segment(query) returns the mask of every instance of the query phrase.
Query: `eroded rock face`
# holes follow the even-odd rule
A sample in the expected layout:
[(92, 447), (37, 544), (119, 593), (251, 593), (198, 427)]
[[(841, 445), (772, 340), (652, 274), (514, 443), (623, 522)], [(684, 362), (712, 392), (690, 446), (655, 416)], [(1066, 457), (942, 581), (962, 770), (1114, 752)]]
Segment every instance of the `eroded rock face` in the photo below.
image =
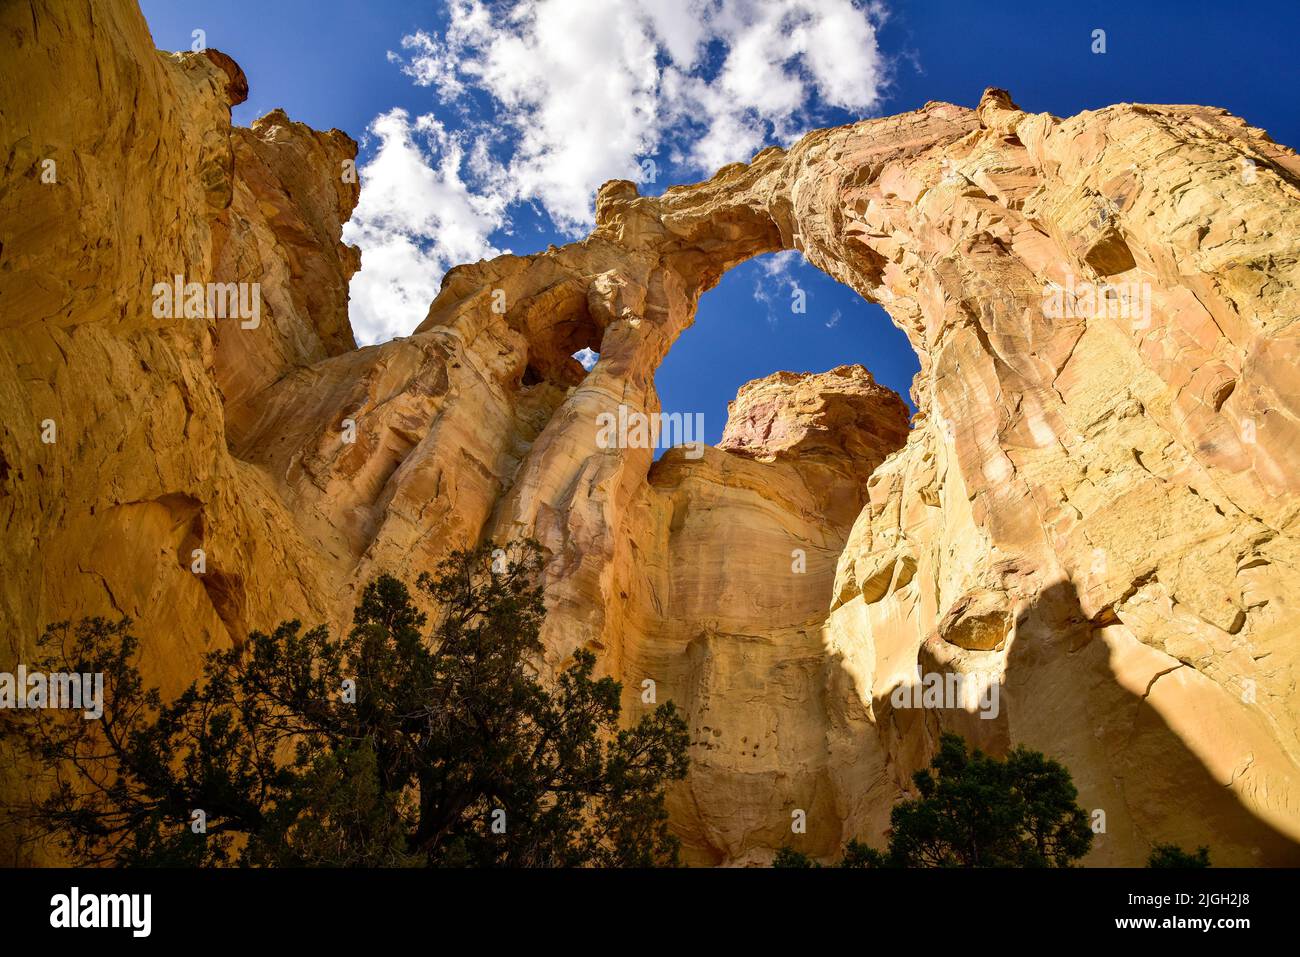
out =
[[(692, 732), (692, 772), (687, 782), (674, 793), (670, 811), (685, 840), (686, 859), (696, 863), (768, 862), (774, 849), (791, 839), (792, 810), (804, 809), (809, 821), (807, 840), (828, 851), (836, 849), (844, 809), (872, 801), (872, 790), (884, 777), (873, 730), (826, 646), (823, 628), (839, 555), (864, 501), (867, 477), (907, 440), (908, 410), (897, 394), (876, 384), (862, 366), (845, 366), (820, 375), (776, 374), (741, 387), (720, 446), (693, 461), (685, 449), (672, 449), (651, 467), (648, 483), (629, 506), (631, 547), (621, 602), (628, 611), (619, 631), (623, 652), (624, 707), (634, 714), (645, 709), (646, 681), (652, 682), (656, 700), (671, 699), (684, 709)], [(890, 798), (877, 794), (873, 805), (887, 817)]]
[[(193, 677), (200, 653), (288, 617), (341, 622), (359, 585), (381, 569), (412, 579), (456, 546), (531, 534), (547, 548), (546, 662), (555, 668), (586, 646), (624, 683), (627, 713), (640, 713), (645, 686), (686, 708), (693, 734), (693, 774), (672, 796), (674, 823), (694, 863), (763, 863), (784, 842), (828, 856), (850, 835), (880, 843), (890, 807), (948, 727), (995, 751), (1022, 742), (1066, 763), (1085, 807), (1105, 812), (1091, 863), (1140, 864), (1153, 841), (1211, 845), (1220, 864), (1300, 863), (1300, 723), (1293, 597), (1300, 582), (1300, 380), (1295, 367), (1300, 326), (1300, 160), (1261, 132), (1212, 107), (1119, 105), (1069, 119), (1022, 113), (1005, 93), (988, 90), (976, 111), (948, 104), (823, 131), (654, 198), (621, 181), (601, 188), (594, 233), (578, 244), (454, 268), (411, 337), (356, 350), (346, 323), (346, 286), (359, 258), (338, 240), (358, 190), (343, 174), (356, 145), (272, 113), (247, 130), (230, 128), (229, 107), (247, 92), (239, 67), (221, 54), (158, 54), (134, 5), (120, 0), (86, 8), (54, 3), (0, 8), (3, 179), (0, 194), (0, 514), (4, 522), (0, 670), (27, 659), (45, 623), (88, 614), (131, 614), (145, 640), (145, 672), (173, 691)], [(705, 293), (737, 262), (788, 248), (889, 311), (921, 357), (910, 432), (903, 403), (853, 366), (811, 376), (780, 373), (741, 388), (722, 445), (699, 456), (598, 443), (602, 412), (657, 413), (653, 373)], [(192, 281), (261, 284), (260, 323), (155, 316), (153, 285), (179, 274)], [(996, 676), (996, 716), (909, 706), (893, 693), (918, 672)], [(570, 355), (587, 345), (601, 353), (589, 374)]]

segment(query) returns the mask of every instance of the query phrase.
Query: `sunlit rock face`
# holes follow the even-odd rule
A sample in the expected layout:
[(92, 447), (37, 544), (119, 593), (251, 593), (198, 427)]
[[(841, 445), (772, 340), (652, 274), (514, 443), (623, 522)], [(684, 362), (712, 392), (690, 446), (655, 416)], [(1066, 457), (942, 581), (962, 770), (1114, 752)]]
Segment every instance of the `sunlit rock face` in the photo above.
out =
[[(1216, 864), (1300, 864), (1300, 733), (1294, 603), (1300, 581), (1300, 349), (1300, 160), (1239, 119), (1209, 107), (1119, 105), (1069, 119), (1022, 113), (1004, 92), (988, 90), (976, 111), (948, 104), (818, 132), (655, 198), (617, 181), (599, 191), (596, 230), (581, 243), (454, 268), (411, 337), (357, 350), (346, 322), (346, 288), (359, 256), (339, 239), (358, 194), (346, 135), (313, 131), (276, 111), (244, 130), (229, 125), (247, 82), (227, 56), (158, 53), (131, 2), (0, 7), (0, 141), (7, 152), (0, 198), (0, 549), (0, 671), (27, 660), (47, 622), (93, 614), (132, 615), (145, 642), (145, 674), (173, 692), (195, 675), (200, 654), (288, 617), (343, 622), (359, 586), (380, 570), (412, 579), (454, 548), (528, 534), (547, 550), (546, 665), (556, 669), (585, 646), (623, 683), (627, 714), (672, 698), (691, 721), (693, 772), (671, 795), (675, 827), (694, 864), (765, 863), (783, 842), (828, 857), (851, 835), (880, 844), (890, 809), (948, 728), (993, 751), (1024, 743), (1066, 763), (1100, 826), (1090, 864), (1141, 864), (1154, 841), (1211, 846)], [(602, 436), (602, 416), (657, 414), (654, 370), (724, 271), (755, 255), (789, 248), (887, 310), (919, 354), (914, 416), (861, 368), (774, 375), (741, 388), (719, 448), (667, 451)], [(258, 285), (258, 321), (159, 313), (156, 285), (183, 282)], [(913, 707), (918, 674), (993, 677), (997, 708)], [(601, 354), (590, 373), (570, 356), (585, 346)]]
[(655, 465), (629, 510), (629, 550), (617, 573), (625, 619), (619, 627), (626, 708), (634, 714), (647, 707), (645, 691), (652, 686), (656, 700), (672, 700), (685, 710), (693, 740), (691, 776), (674, 794), (670, 811), (685, 840), (686, 856), (694, 863), (766, 862), (783, 842), (794, 842), (792, 814), (802, 810), (808, 832), (799, 838), (835, 850), (845, 810), (873, 801), (886, 816), (894, 791), (875, 792), (884, 777), (881, 753), (859, 696), (853, 691), (823, 628), (839, 556), (864, 504), (870, 473), (907, 441), (908, 413), (903, 401), (855, 365), (818, 375), (779, 373), (744, 385), (734, 403), (721, 445), (694, 462), (682, 448), (669, 451)]

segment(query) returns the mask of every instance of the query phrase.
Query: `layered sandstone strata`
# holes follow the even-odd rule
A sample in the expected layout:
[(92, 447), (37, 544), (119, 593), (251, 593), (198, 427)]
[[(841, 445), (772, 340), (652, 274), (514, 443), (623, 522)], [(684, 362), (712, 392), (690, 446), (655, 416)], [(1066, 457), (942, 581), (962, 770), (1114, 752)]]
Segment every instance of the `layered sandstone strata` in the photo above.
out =
[[(945, 103), (821, 132), (655, 198), (622, 181), (601, 188), (594, 233), (578, 244), (454, 268), (411, 337), (356, 350), (346, 323), (346, 285), (359, 260), (338, 238), (358, 194), (347, 173), (356, 145), (272, 113), (248, 129), (231, 128), (229, 109), (247, 89), (237, 65), (221, 54), (159, 54), (133, 3), (38, 3), (0, 8), (0, 146), (0, 517), (4, 526), (0, 670), (27, 659), (45, 623), (93, 613), (135, 617), (149, 674), (173, 690), (194, 676), (199, 653), (287, 617), (341, 621), (359, 584), (381, 569), (412, 578), (456, 546), (529, 534), (547, 549), (546, 662), (558, 668), (580, 647), (595, 648), (637, 714), (646, 682), (688, 710), (694, 772), (673, 797), (674, 823), (695, 863), (765, 862), (783, 841), (828, 855), (849, 835), (879, 843), (889, 809), (946, 727), (993, 749), (1024, 742), (1068, 764), (1086, 806), (1106, 815), (1091, 863), (1140, 864), (1153, 841), (1211, 845), (1217, 864), (1300, 862), (1300, 723), (1293, 596), (1300, 581), (1297, 337), (1300, 333), (1300, 159), (1239, 119), (1210, 107), (1118, 105), (1069, 119), (1026, 113), (995, 89), (973, 110)], [(698, 458), (600, 444), (597, 417), (616, 408), (655, 413), (654, 370), (723, 272), (754, 255), (788, 249), (887, 309), (919, 354), (915, 419), (859, 369), (773, 377), (741, 389), (722, 445)], [(201, 283), (260, 283), (259, 323), (155, 317), (152, 288), (176, 275)], [(998, 676), (998, 716), (895, 706), (892, 692), (918, 670)], [(601, 353), (590, 373), (570, 357), (585, 346)]]
[(875, 383), (864, 368), (845, 366), (820, 375), (777, 374), (743, 385), (732, 407), (722, 443), (694, 462), (685, 450), (672, 449), (651, 467), (648, 482), (632, 503), (627, 589), (618, 598), (631, 610), (621, 628), (625, 707), (639, 713), (650, 680), (657, 700), (673, 699), (686, 712), (692, 736), (692, 769), (688, 781), (672, 795), (671, 813), (685, 840), (687, 859), (702, 864), (765, 859), (772, 849), (791, 839), (792, 812), (803, 810), (812, 840), (835, 841), (844, 809), (874, 806), (886, 816), (893, 795), (872, 792), (883, 779), (880, 750), (864, 743), (875, 736), (858, 701), (846, 693), (838, 662), (826, 647), (823, 627), (839, 556), (864, 503), (869, 475), (907, 440), (909, 412), (899, 396)]

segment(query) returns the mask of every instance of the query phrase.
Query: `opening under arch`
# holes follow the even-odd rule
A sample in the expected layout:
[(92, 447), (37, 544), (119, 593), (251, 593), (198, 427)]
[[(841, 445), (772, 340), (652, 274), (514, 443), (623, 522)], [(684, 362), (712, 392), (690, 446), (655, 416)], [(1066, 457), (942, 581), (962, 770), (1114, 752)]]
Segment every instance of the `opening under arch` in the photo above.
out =
[(910, 343), (881, 306), (864, 300), (858, 293), (810, 265), (797, 250), (760, 255), (727, 271), (717, 286), (701, 297), (694, 324), (680, 335), (656, 372), (655, 384), (664, 413), (703, 414), (705, 440), (710, 446), (720, 442), (727, 419), (727, 406), (744, 383), (780, 371), (822, 373), (840, 365), (861, 364), (869, 370), (877, 382), (899, 393), (911, 412), (916, 412), (908, 391), (920, 364)]

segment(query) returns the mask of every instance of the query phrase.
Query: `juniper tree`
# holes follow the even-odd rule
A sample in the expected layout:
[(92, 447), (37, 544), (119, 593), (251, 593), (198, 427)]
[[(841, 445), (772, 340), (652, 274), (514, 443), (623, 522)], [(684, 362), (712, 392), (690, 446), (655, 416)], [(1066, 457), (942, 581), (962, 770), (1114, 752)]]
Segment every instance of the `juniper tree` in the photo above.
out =
[(1147, 868), (1210, 868), (1209, 848), (1205, 846), (1199, 846), (1195, 852), (1184, 851), (1180, 846), (1173, 844), (1158, 844), (1153, 847), (1147, 862)]
[(876, 862), (915, 867), (1062, 867), (1083, 856), (1090, 849), (1093, 836), (1085, 811), (1076, 804), (1077, 791), (1066, 768), (1038, 752), (1017, 746), (1001, 760), (978, 751), (970, 752), (961, 736), (945, 732), (930, 767), (912, 776), (919, 796), (896, 805), (891, 812), (891, 831), (888, 850)]
[(538, 584), (540, 548), (521, 541), (494, 555), (490, 547), (457, 552), (416, 584), (440, 611), (432, 631), (404, 583), (384, 574), (363, 588), (346, 636), (287, 620), (269, 633), (253, 632), (241, 647), (209, 653), (201, 677), (171, 702), (143, 684), (136, 661), (140, 646), (128, 622), (95, 618), (53, 626), (42, 640), (46, 670), (95, 670), (105, 675), (105, 713), (99, 723), (57, 712), (24, 712), (21, 738), (55, 779), (49, 796), (22, 810), (26, 821), (62, 845), (76, 862), (136, 865), (499, 866), (648, 866), (676, 864), (678, 845), (668, 831), (664, 789), (687, 772), (688, 729), (670, 701), (620, 729), (620, 685), (611, 678), (594, 678), (595, 656), (584, 650), (550, 683), (537, 672), (544, 605)]
[[(884, 853), (856, 840), (847, 842), (838, 866), (846, 868), (883, 867), (1065, 867), (1088, 852), (1093, 836), (1084, 810), (1076, 804), (1077, 791), (1066, 768), (1040, 753), (1018, 746), (1002, 760), (968, 749), (960, 735), (944, 733), (931, 765), (912, 776), (918, 796), (898, 802), (892, 809), (888, 846)], [(773, 864), (778, 867), (809, 867), (812, 861), (801, 853), (784, 847)]]

